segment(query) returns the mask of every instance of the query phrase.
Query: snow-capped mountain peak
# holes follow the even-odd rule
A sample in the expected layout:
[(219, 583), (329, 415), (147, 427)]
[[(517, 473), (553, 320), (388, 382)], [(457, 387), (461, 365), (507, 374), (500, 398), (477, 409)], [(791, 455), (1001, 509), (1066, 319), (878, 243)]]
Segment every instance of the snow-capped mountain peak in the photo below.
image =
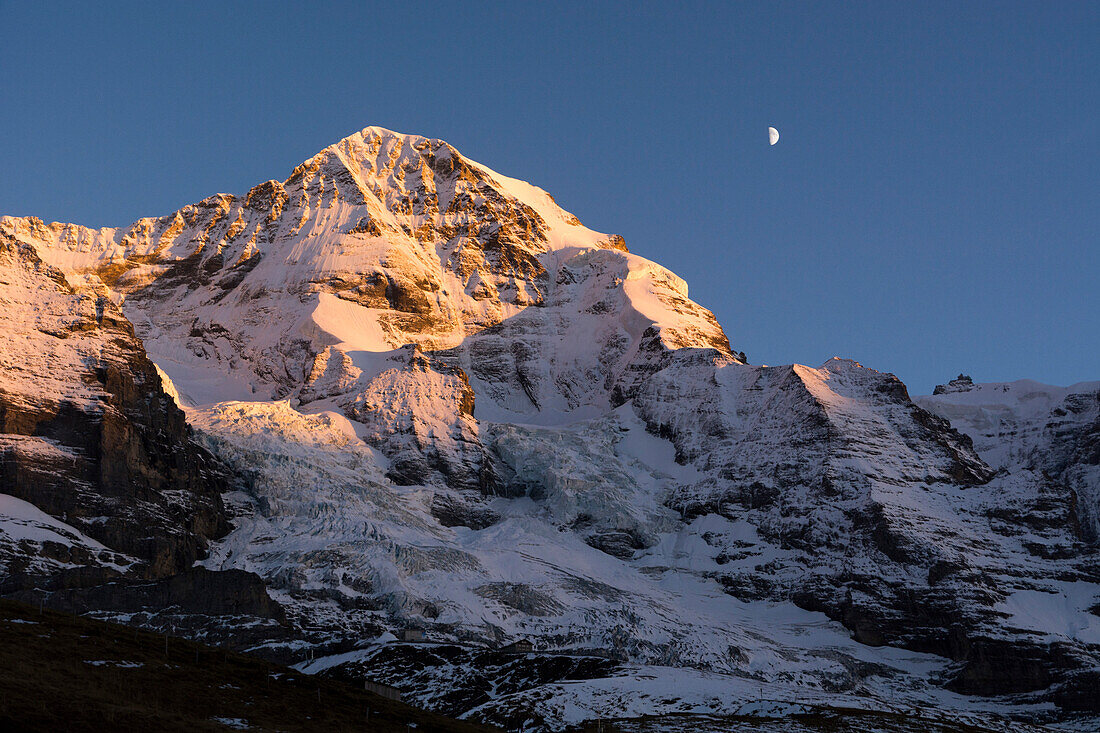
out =
[[(79, 277), (100, 281), (128, 309), (147, 346), (186, 398), (198, 403), (263, 394), (280, 397), (295, 394), (315, 369), (314, 358), (328, 346), (347, 351), (385, 352), (411, 342), (433, 350), (460, 346), (469, 335), (532, 317), (526, 310), (535, 306), (550, 317), (603, 322), (626, 336), (619, 358), (580, 367), (608, 381), (616, 367), (623, 368), (648, 327), (670, 348), (697, 345), (728, 350), (728, 342), (712, 315), (689, 300), (685, 282), (660, 266), (628, 253), (620, 238), (588, 230), (538, 188), (475, 164), (441, 141), (369, 127), (329, 147), (297, 167), (285, 181), (259, 184), (242, 197), (217, 195), (165, 217), (141, 220), (128, 228), (97, 230), (5, 216), (0, 227), (22, 241), (34, 241), (44, 258)], [(221, 371), (216, 385), (206, 384), (211, 362)], [(576, 309), (582, 299), (587, 312), (561, 313), (564, 304)], [(223, 337), (236, 342), (226, 350)]]
[[(742, 711), (716, 688), (746, 691), (746, 679), (788, 697), (879, 709), (884, 699), (953, 711), (1052, 717), (1050, 704), (1097, 713), (1100, 667), (1095, 520), (1100, 494), (1095, 458), (1096, 410), (1091, 392), (974, 385), (963, 379), (915, 403), (897, 377), (841, 358), (820, 365), (748, 366), (711, 313), (690, 299), (686, 282), (662, 266), (628, 252), (621, 238), (589, 230), (541, 189), (474, 163), (443, 141), (368, 127), (320, 151), (280, 181), (263, 182), (242, 195), (217, 194), (167, 215), (108, 230), (4, 216), (4, 282), (26, 312), (31, 271), (52, 266), (67, 288), (99, 297), (101, 313), (117, 318), (154, 401), (175, 421), (168, 395), (182, 403), (201, 450), (179, 429), (194, 466), (214, 455), (235, 482), (225, 497), (234, 526), (197, 534), (215, 540), (203, 565), (220, 573), (256, 573), (290, 619), (277, 635), (266, 595), (241, 593), (265, 620), (247, 632), (259, 650), (301, 663), (303, 649), (335, 653), (305, 666), (313, 671), (407, 684), (416, 700), (453, 714), (553, 728), (615, 710), (617, 690), (635, 690), (638, 713)], [(85, 380), (86, 336), (63, 343), (45, 336), (67, 308), (88, 310), (90, 301), (51, 292), (41, 318), (23, 317), (9, 331), (65, 355), (62, 382)], [(528, 676), (494, 657), (501, 679), (487, 677), (484, 647), (523, 637), (557, 656)], [(384, 642), (408, 626), (424, 629), (448, 650), (418, 652)], [(697, 692), (670, 694), (667, 667), (689, 670)], [(34, 392), (42, 377), (24, 369), (7, 392)], [(91, 523), (72, 536), (103, 542)], [(135, 418), (134, 435), (160, 435)], [(559, 686), (567, 673), (595, 679)], [(962, 696), (1014, 694), (994, 702)], [(131, 554), (104, 555), (117, 566)]]

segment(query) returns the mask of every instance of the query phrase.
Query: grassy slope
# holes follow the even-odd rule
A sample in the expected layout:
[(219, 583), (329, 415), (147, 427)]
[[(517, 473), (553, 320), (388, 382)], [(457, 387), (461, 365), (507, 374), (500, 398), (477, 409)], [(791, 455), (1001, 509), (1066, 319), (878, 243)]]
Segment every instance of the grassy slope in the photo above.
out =
[[(382, 698), (343, 683), (307, 675), (258, 659), (175, 638), (166, 637), (71, 615), (45, 611), (9, 601), (0, 601), (0, 729), (11, 731), (224, 731), (232, 729), (213, 718), (244, 719), (253, 731), (351, 730), (407, 733), (410, 722), (416, 731), (453, 731), (457, 733), (497, 730), (448, 718)], [(122, 662), (141, 666), (118, 666)]]

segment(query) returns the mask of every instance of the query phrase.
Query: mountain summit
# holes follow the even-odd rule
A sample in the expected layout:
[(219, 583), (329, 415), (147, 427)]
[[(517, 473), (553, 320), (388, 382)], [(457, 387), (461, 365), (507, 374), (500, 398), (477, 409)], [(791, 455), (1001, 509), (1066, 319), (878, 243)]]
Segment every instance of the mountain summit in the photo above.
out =
[[(1021, 449), (1004, 454), (987, 418), (993, 387), (942, 390), (915, 403), (894, 375), (836, 358), (818, 367), (746, 365), (713, 316), (668, 269), (630, 253), (621, 237), (594, 232), (556, 204), (550, 194), (467, 159), (445, 142), (369, 127), (305, 160), (283, 181), (261, 183), (243, 196), (219, 195), (121, 230), (45, 223), (33, 218), (0, 218), (0, 297), (21, 304), (5, 335), (48, 347), (57, 357), (49, 386), (29, 351), (5, 353), (11, 369), (0, 383), (0, 415), (58, 385), (108, 384), (68, 407), (93, 425), (107, 425), (97, 394), (111, 393), (110, 365), (120, 360), (91, 341), (125, 345), (124, 372), (139, 375), (115, 390), (164, 412), (134, 412), (128, 431), (178, 445), (185, 483), (135, 471), (122, 478), (121, 504), (189, 526), (188, 533), (150, 532), (202, 556), (200, 569), (162, 563), (152, 574), (146, 545), (136, 547), (105, 530), (98, 499), (107, 489), (80, 484), (83, 500), (54, 502), (86, 478), (58, 470), (49, 491), (27, 492), (25, 475), (44, 463), (21, 448), (36, 434), (34, 421), (7, 421), (0, 445), (5, 491), (23, 503), (0, 519), (0, 554), (18, 596), (154, 626), (171, 622), (194, 633), (299, 665), (303, 671), (399, 686), (420, 705), (512, 728), (554, 729), (600, 716), (696, 715), (694, 730), (722, 729), (722, 715), (783, 714), (804, 708), (922, 709), (939, 719), (998, 726), (1002, 716), (1067, 724), (1100, 716), (1095, 385), (1048, 391), (1042, 406), (1021, 396), (999, 405)], [(68, 542), (63, 566), (41, 559), (61, 552), (25, 529), (35, 522)], [(516, 640), (530, 640), (536, 652), (521, 659), (496, 648)], [(407, 630), (426, 633), (431, 645), (391, 641)], [(63, 435), (37, 447), (85, 451)], [(139, 579), (160, 583), (155, 592), (120, 589)], [(231, 600), (202, 605), (202, 588)]]

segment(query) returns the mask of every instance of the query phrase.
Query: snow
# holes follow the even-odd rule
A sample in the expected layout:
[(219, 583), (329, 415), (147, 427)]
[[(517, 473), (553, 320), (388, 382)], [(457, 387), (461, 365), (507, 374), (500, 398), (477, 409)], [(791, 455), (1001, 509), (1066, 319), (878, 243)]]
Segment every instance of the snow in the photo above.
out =
[(293, 668), (306, 674), (315, 674), (348, 662), (357, 661), (368, 659), (379, 650), (375, 648), (358, 650), (320, 657), (316, 659), (294, 665)]
[(1066, 387), (1046, 385), (1030, 380), (1013, 382), (970, 385), (935, 395), (915, 398), (918, 404), (950, 421), (953, 426), (970, 437), (982, 458), (994, 468), (1019, 472), (1040, 471), (1059, 479), (1077, 493), (1079, 517), (1087, 539), (1100, 538), (1100, 465), (1087, 458), (1100, 418), (1100, 382), (1082, 382)]
[(551, 196), (544, 190), (527, 182), (500, 174), (479, 163), (471, 163), (486, 173), (497, 183), (501, 191), (533, 208), (550, 227), (550, 248), (555, 251), (570, 248), (595, 248), (607, 240), (608, 235), (595, 232), (585, 227), (572, 215), (560, 208)]
[(1011, 382), (975, 384), (967, 389), (946, 392), (940, 395), (926, 396), (918, 399), (932, 403), (942, 402), (947, 404), (977, 406), (1010, 411), (1015, 417), (1027, 420), (1044, 417), (1068, 396), (1074, 394), (1094, 393), (1100, 390), (1100, 381), (1081, 382), (1065, 387), (1044, 384), (1033, 380), (1024, 379)]
[(1016, 590), (994, 609), (1009, 615), (1008, 623), (1015, 627), (1025, 629), (1044, 636), (1055, 637), (1100, 645), (1100, 617), (1090, 610), (1100, 605), (1100, 589), (1095, 584), (1080, 582), (1052, 582), (1050, 590)]
[(27, 540), (39, 543), (50, 541), (70, 546), (79, 545), (95, 550), (107, 550), (105, 546), (69, 525), (47, 514), (28, 502), (6, 494), (0, 494), (0, 531), (7, 541), (16, 542)]
[[(613, 649), (639, 662), (626, 675), (584, 682), (540, 686), (543, 712), (564, 724), (599, 715), (696, 711), (743, 712), (736, 694), (759, 700), (762, 687), (778, 705), (800, 700), (876, 708), (884, 698), (960, 710), (977, 709), (975, 702), (928, 688), (928, 680), (943, 672), (948, 662), (933, 656), (857, 644), (839, 624), (785, 602), (734, 600), (705, 576), (720, 569), (706, 535), (760, 542), (754, 525), (713, 515), (701, 516), (679, 531), (670, 523), (654, 545), (627, 561), (604, 554), (558, 526), (564, 509), (553, 502), (499, 499), (494, 506), (505, 518), (484, 530), (439, 527), (423, 511), (433, 490), (426, 487), (390, 487), (382, 480), (367, 448), (353, 443), (348, 427), (319, 415), (303, 416), (284, 403), (237, 403), (190, 413), (216, 452), (255, 471), (258, 500), (267, 508), (244, 517), (208, 563), (215, 567), (240, 567), (260, 573), (278, 590), (278, 600), (315, 618), (346, 624), (356, 615), (344, 610), (302, 607), (288, 593), (327, 586), (353, 596), (359, 591), (328, 579), (350, 574), (369, 578), (374, 597), (393, 599), (384, 614), (367, 614), (374, 624), (392, 618), (429, 626), (442, 641), (495, 628), (512, 638), (549, 639), (548, 647)], [(690, 481), (699, 469), (672, 461), (672, 445), (647, 433), (627, 406), (607, 418), (619, 423), (615, 430), (582, 422), (555, 429), (528, 426), (522, 431), (547, 442), (529, 454), (540, 461), (537, 471), (589, 471), (584, 445), (560, 441), (591, 431), (591, 436), (623, 435), (609, 446), (591, 446), (619, 486), (633, 486), (618, 506), (610, 494), (598, 501), (581, 491), (582, 508), (613, 523), (642, 506), (658, 511), (660, 492), (641, 500), (671, 476)], [(888, 668), (888, 674), (863, 678), (840, 700), (823, 685), (847, 669), (835, 660), (837, 654)], [(313, 674), (345, 663), (368, 661), (394, 637), (391, 632), (360, 649), (299, 663), (298, 670)], [(527, 590), (531, 615), (493, 601), (483, 591), (494, 583)], [(428, 604), (437, 610), (430, 620), (418, 615)], [(344, 465), (361, 477), (352, 489)], [(730, 646), (740, 650), (740, 660), (729, 658)], [(671, 655), (677, 667), (660, 666)], [(503, 698), (488, 705), (509, 705)]]
[[(975, 446), (990, 465), (998, 468), (1007, 467), (1022, 460), (1039, 446), (1049, 422), (1058, 420), (1052, 413), (1071, 396), (1097, 394), (1100, 390), (1100, 382), (1082, 382), (1066, 387), (1047, 385), (1030, 380), (1020, 380), (1016, 382), (976, 384), (971, 389), (915, 398), (918, 404), (950, 420), (954, 426), (971, 436), (975, 441)], [(1071, 414), (1064, 419), (1073, 420)]]
[[(991, 719), (982, 707), (1005, 711), (1007, 706), (975, 704), (974, 698), (945, 694), (933, 707), (902, 689), (863, 690), (859, 694), (811, 689), (793, 683), (768, 682), (750, 677), (734, 677), (681, 668), (655, 665), (642, 668), (625, 668), (620, 676), (588, 680), (563, 682), (542, 686), (535, 692), (513, 694), (508, 702), (517, 705), (521, 700), (545, 717), (550, 730), (600, 719), (639, 718), (643, 716), (685, 716), (692, 715), (737, 716), (767, 720), (816, 712), (822, 708), (842, 708), (914, 715), (956, 724), (968, 723), (984, 730), (1020, 730), (1015, 726)], [(484, 710), (502, 705), (503, 701), (492, 701), (464, 716), (471, 719)], [(729, 730), (730, 721), (724, 721), (707, 730)]]
[(333, 339), (335, 346), (346, 351), (387, 352), (392, 350), (378, 322), (379, 313), (387, 312), (382, 309), (366, 308), (328, 293), (320, 293), (319, 302), (312, 314), (312, 320), (321, 331)]

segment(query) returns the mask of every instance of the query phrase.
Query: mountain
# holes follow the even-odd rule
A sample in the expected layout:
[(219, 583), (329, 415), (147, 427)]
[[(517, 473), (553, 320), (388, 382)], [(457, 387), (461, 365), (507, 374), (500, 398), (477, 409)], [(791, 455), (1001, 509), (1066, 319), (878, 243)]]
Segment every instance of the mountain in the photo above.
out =
[[(391, 683), (431, 710), (515, 729), (556, 729), (599, 717), (794, 714), (804, 706), (922, 712), (928, 719), (986, 726), (1091, 726), (1100, 720), (1100, 615), (1096, 385), (1046, 389), (1050, 411), (1022, 393), (998, 403), (1002, 418), (990, 429), (986, 402), (955, 386), (914, 402), (898, 378), (841, 358), (811, 367), (748, 365), (709, 311), (692, 301), (682, 278), (628, 251), (621, 237), (590, 231), (542, 190), (469, 161), (444, 142), (367, 127), (244, 196), (220, 195), (123, 229), (95, 229), (8, 216), (0, 220), (0, 236), (16, 257), (0, 291), (23, 309), (7, 326), (25, 348), (13, 353), (0, 408), (58, 390), (89, 389), (88, 364), (100, 340), (129, 343), (127, 363), (151, 364), (133, 397), (155, 402), (176, 425), (148, 455), (176, 460), (169, 473), (197, 498), (165, 505), (125, 491), (121, 503), (191, 528), (201, 565), (167, 568), (150, 591), (131, 570), (104, 592), (101, 578), (59, 585), (41, 546), (6, 543), (3, 556), (43, 563), (36, 581), (18, 586), (19, 597), (117, 620), (179, 630), (336, 678)], [(0, 473), (41, 531), (70, 516), (26, 493), (6, 446)], [(49, 336), (89, 307), (78, 293), (91, 293), (125, 338), (93, 328), (73, 339)], [(133, 552), (86, 521), (61, 528), (121, 552)], [(33, 430), (5, 427), (4, 440), (60, 440)], [(529, 639), (537, 651), (516, 657), (496, 647)], [(105, 420), (88, 402), (66, 401), (97, 425)], [(410, 628), (425, 631), (426, 643), (392, 642)], [(188, 483), (190, 455), (210, 478)], [(38, 343), (47, 344), (56, 364), (41, 368)], [(58, 472), (58, 494), (81, 479)], [(80, 555), (66, 561), (80, 570), (98, 564)], [(55, 285), (22, 285), (34, 272)], [(235, 602), (202, 605), (212, 594)]]
[(936, 388), (934, 395), (917, 399), (923, 407), (949, 420), (972, 439), (976, 448), (989, 466), (1001, 471), (1038, 471), (1071, 489), (1076, 496), (1079, 534), (1093, 545), (1100, 537), (1100, 494), (1100, 382), (1083, 382), (1067, 387), (1054, 387), (1027, 380), (1008, 383), (974, 384), (968, 376), (960, 375), (958, 379)]

